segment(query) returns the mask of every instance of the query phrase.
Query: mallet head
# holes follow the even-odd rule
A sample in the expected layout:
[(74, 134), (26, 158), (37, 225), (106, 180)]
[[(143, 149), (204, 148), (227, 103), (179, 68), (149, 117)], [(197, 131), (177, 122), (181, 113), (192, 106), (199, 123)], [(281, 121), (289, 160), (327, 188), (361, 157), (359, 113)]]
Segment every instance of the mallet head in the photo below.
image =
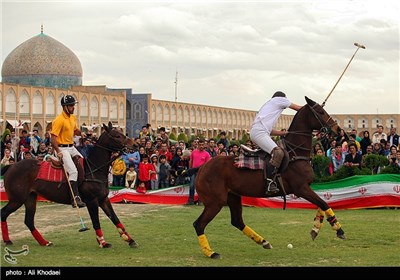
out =
[(353, 44), (359, 48), (365, 49), (366, 47), (363, 45), (356, 43)]

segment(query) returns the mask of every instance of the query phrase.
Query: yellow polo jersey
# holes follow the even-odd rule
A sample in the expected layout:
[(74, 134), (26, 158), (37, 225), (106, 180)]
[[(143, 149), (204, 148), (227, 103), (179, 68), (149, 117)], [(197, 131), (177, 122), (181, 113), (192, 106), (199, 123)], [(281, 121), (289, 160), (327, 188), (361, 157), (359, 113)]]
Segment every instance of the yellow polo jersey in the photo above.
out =
[(75, 115), (69, 115), (69, 116), (63, 111), (62, 113), (58, 115), (54, 121), (52, 123), (52, 129), (50, 133), (58, 138), (57, 139), (57, 143), (60, 144), (71, 144), (73, 143), (74, 131), (78, 129)]

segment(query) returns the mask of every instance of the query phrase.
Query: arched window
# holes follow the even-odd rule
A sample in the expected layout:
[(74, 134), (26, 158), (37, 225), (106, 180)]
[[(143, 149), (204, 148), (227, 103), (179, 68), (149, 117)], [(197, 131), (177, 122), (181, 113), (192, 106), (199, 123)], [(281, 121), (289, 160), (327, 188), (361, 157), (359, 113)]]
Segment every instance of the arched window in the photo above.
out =
[(109, 113), (108, 106), (108, 102), (106, 98), (104, 96), (101, 102), (101, 108), (100, 113), (102, 118), (107, 118), (108, 116), (108, 111)]
[(110, 119), (112, 119), (116, 120), (118, 116), (118, 104), (116, 99), (114, 97), (111, 102), (110, 109)]
[(39, 90), (34, 93), (33, 100), (33, 114), (35, 114), (39, 115), (43, 114), (43, 104), (42, 95)]
[(90, 116), (92, 116), (94, 118), (98, 118), (99, 116), (99, 102), (97, 98), (98, 97), (92, 97), (90, 105)]
[(88, 102), (88, 98), (85, 96), (83, 96), (80, 101), (79, 103), (80, 111), (81, 116), (86, 117), (88, 116), (89, 109)]
[(29, 115), (30, 111), (30, 107), (29, 96), (28, 92), (25, 90), (23, 90), (20, 96), (19, 101), (19, 110), (20, 114), (27, 115)]
[(5, 108), (6, 113), (16, 113), (16, 96), (15, 91), (11, 88), (10, 88), (7, 93), (5, 100), (6, 107)]
[(53, 91), (49, 91), (46, 96), (46, 116), (54, 116), (55, 114), (55, 106), (57, 106), (57, 104), (55, 104), (55, 98), (53, 93), (51, 92)]

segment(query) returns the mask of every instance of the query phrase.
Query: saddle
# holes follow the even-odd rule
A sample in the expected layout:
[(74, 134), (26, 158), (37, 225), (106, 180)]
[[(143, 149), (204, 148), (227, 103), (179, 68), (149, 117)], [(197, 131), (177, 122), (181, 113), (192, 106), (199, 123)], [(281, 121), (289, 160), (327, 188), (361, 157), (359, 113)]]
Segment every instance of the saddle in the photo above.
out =
[[(52, 182), (66, 182), (65, 174), (63, 168), (62, 163), (57, 158), (53, 156), (48, 156), (45, 161), (39, 162), (39, 171), (36, 180), (38, 179)], [(78, 157), (80, 156), (76, 156), (72, 158), (78, 170), (78, 182), (82, 182), (84, 178), (84, 170), (83, 166), (84, 162), (84, 158)]]
[(280, 166), (276, 173), (275, 168), (269, 163), (271, 156), (270, 154), (260, 149), (252, 149), (247, 146), (242, 144), (240, 148), (240, 154), (235, 160), (234, 166), (238, 168), (245, 168), (264, 171), (264, 178), (266, 181), (269, 189), (270, 184), (276, 184), (278, 188), (283, 189), (283, 184), (280, 175), (287, 167), (289, 163), (289, 155), (285, 148), (284, 142), (279, 142), (278, 145), (283, 149), (284, 153), (284, 157)]

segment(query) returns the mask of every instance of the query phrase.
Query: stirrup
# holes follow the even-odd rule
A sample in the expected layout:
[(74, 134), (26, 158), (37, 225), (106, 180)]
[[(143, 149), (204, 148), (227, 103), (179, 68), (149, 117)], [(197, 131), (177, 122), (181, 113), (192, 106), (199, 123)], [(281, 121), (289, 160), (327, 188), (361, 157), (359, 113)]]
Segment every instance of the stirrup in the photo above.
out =
[[(279, 191), (279, 189), (275, 180), (268, 179), (267, 179), (269, 182), (267, 188), (266, 195), (273, 195), (278, 193)], [(274, 179), (275, 179), (276, 176), (274, 176)]]

